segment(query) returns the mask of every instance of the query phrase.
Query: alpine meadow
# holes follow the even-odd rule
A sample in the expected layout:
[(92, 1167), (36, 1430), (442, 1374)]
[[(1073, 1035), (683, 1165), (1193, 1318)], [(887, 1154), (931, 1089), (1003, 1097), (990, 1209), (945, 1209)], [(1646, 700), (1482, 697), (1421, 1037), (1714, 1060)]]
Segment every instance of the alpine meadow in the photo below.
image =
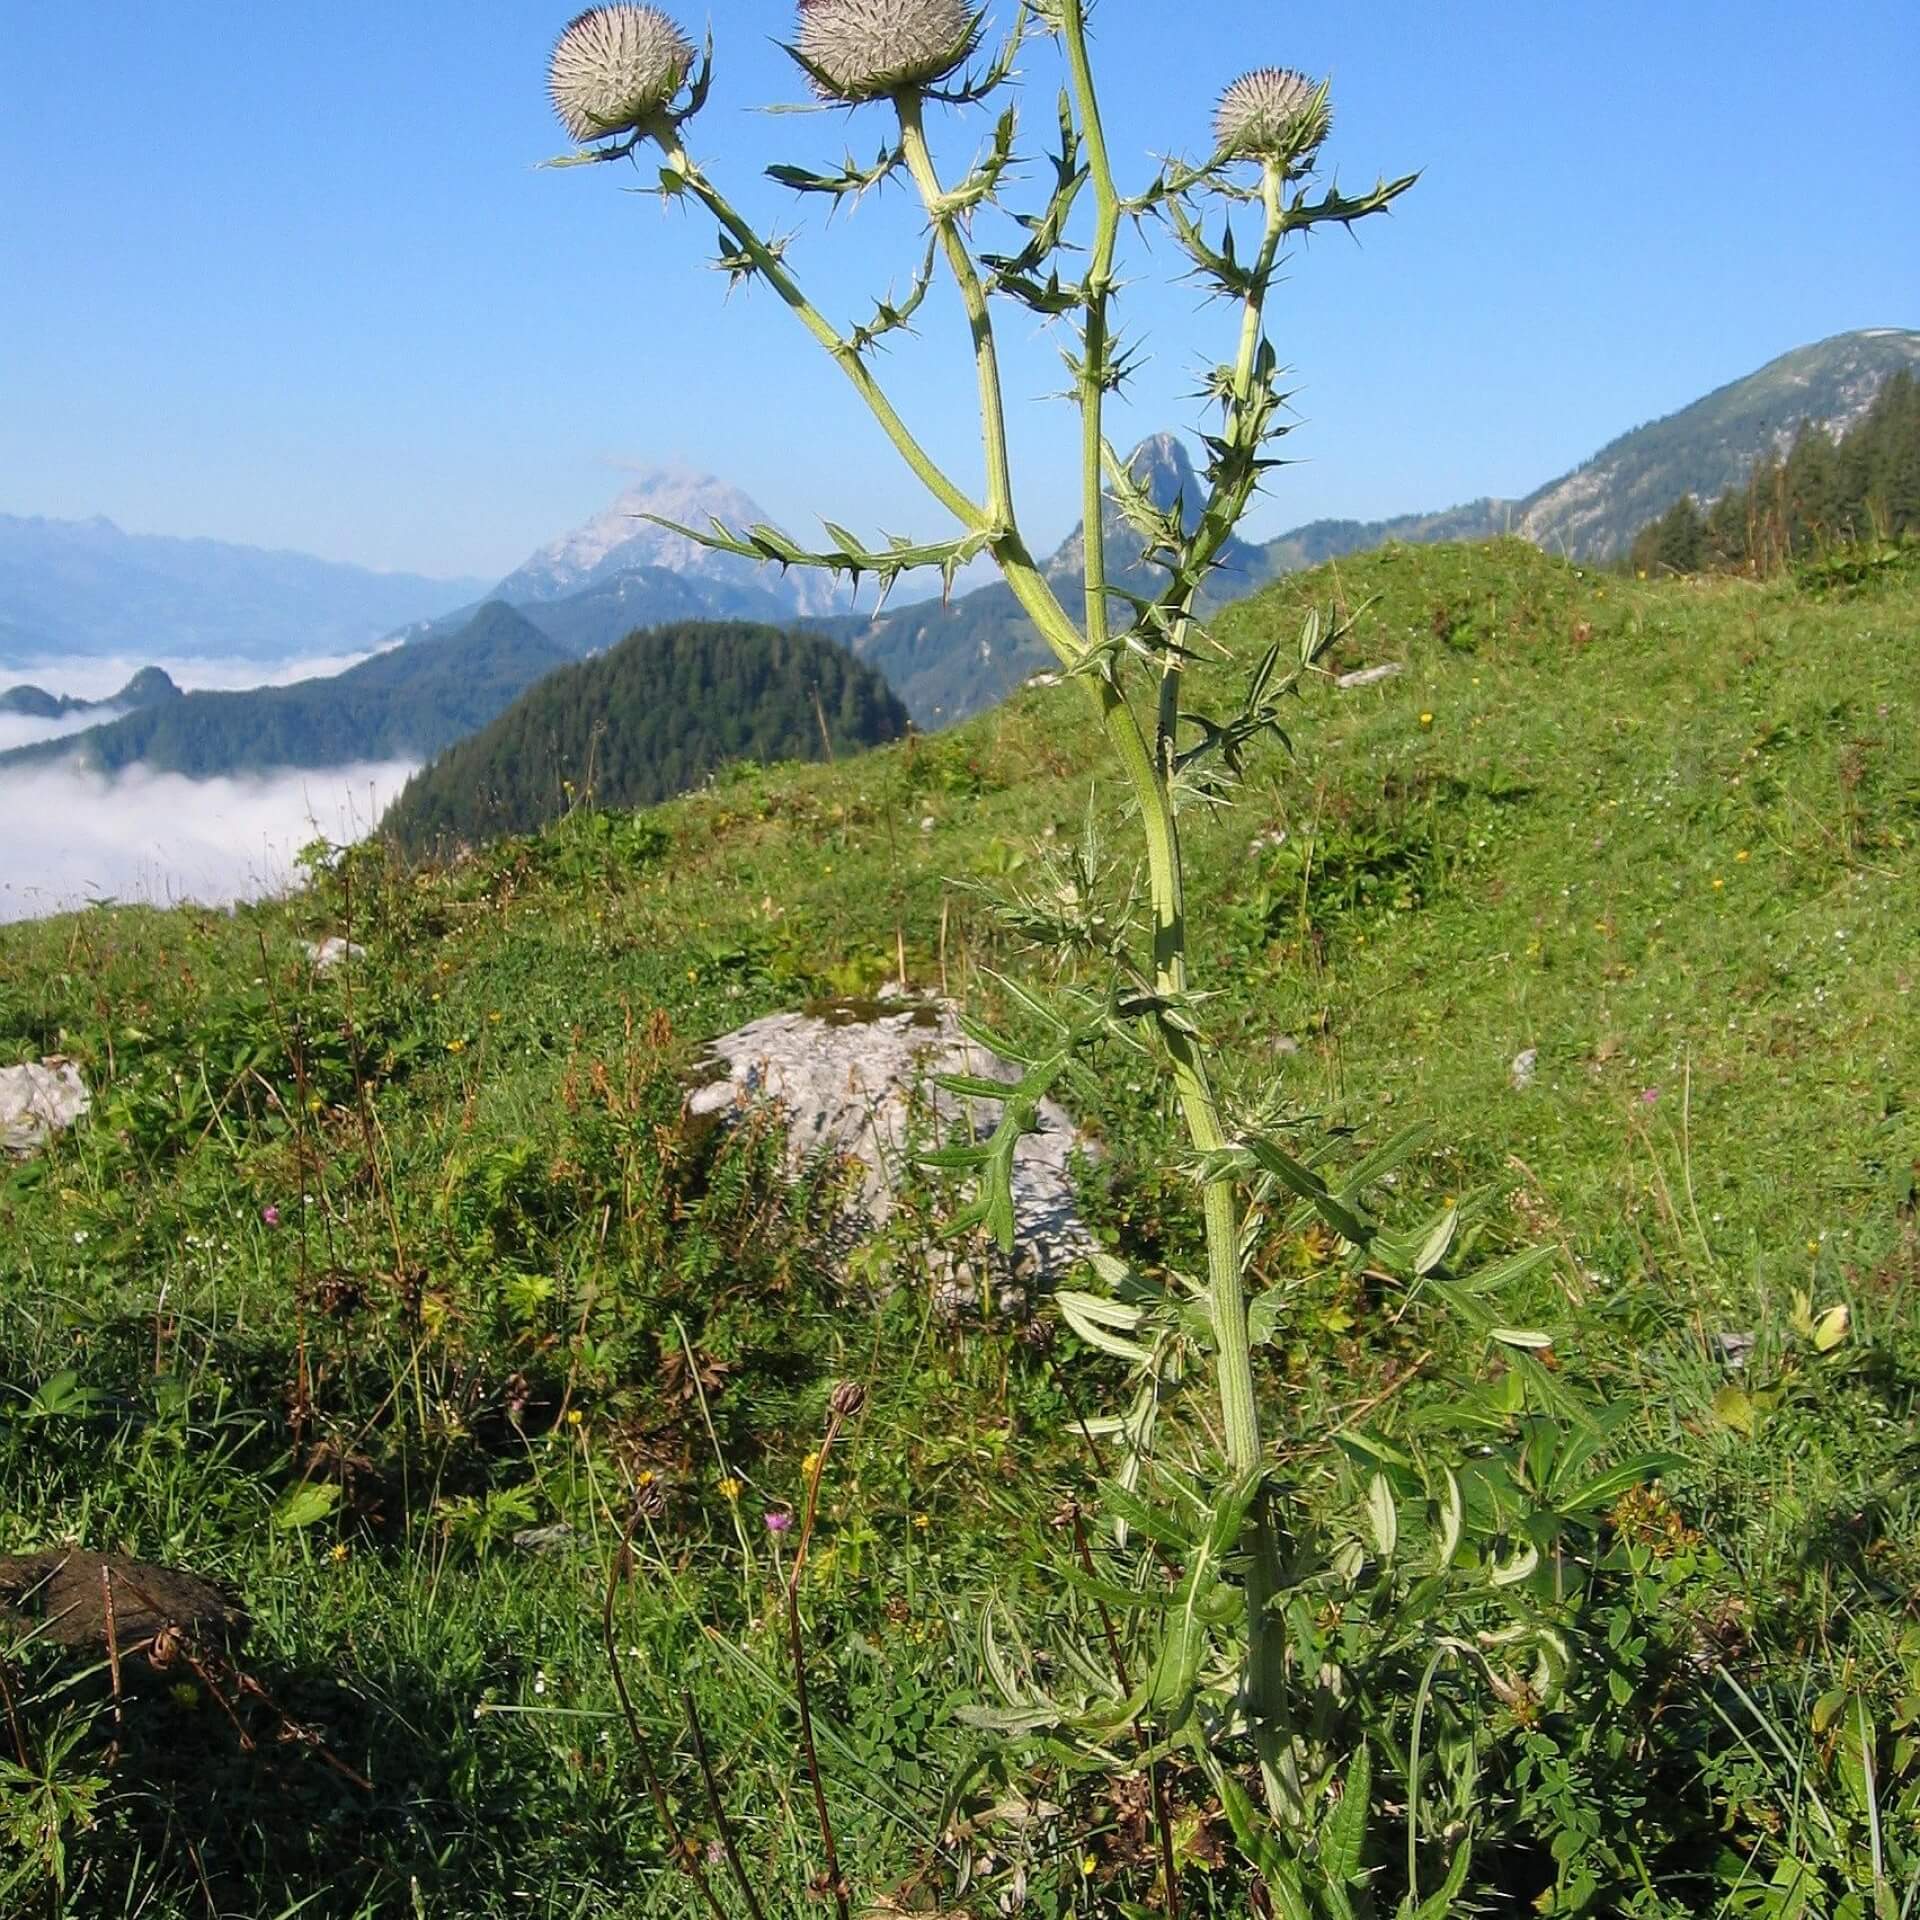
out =
[[(553, 305), (597, 303), (595, 259), (640, 248), (659, 301), (696, 303), (713, 370), (803, 442), (838, 407), (887, 459), (912, 536), (857, 528), (825, 461), (809, 540), (715, 480), (663, 470), (510, 575), (422, 620), (429, 578), (222, 557), (237, 580), (319, 580), (355, 620), (392, 603), (416, 621), (336, 677), (186, 694), (156, 668), (105, 700), (22, 685), (6, 778), (197, 781), (383, 759), (416, 772), (364, 838), (312, 840), (290, 886), (223, 906), (116, 903), (0, 927), (0, 1920), (990, 1920), (1448, 1920), (1449, 1915), (1901, 1920), (1920, 1914), (1920, 335), (1875, 328), (1797, 350), (1516, 501), (1259, 531), (1302, 421), (1282, 346), (1349, 237), (1389, 258), (1429, 190), (1414, 154), (1350, 152), (1339, 76), (1259, 64), (1218, 74), (1212, 119), (1123, 128), (1110, 0), (800, 0), (777, 30), (810, 112), (771, 122), (789, 154), (755, 184), (719, 94), (737, 32), (622, 3), (556, 22), (546, 87), (570, 145), (536, 183), (574, 249)], [(1050, 345), (1077, 524), (1043, 541), (1015, 363)], [(879, 208), (907, 250), (871, 248), (858, 318), (812, 274), (813, 244)], [(1192, 373), (1186, 434), (1128, 431), (1150, 355)], [(938, 349), (967, 432), (928, 432), (902, 362)], [(105, 538), (35, 529), (125, 626)], [(803, 378), (736, 345), (748, 311), (807, 351)]]

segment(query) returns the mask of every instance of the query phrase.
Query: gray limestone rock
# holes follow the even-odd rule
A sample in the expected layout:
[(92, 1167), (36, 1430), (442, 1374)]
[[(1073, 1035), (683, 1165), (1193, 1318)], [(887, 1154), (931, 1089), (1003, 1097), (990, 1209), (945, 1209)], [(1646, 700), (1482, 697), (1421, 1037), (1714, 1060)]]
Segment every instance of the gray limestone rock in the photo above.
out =
[(358, 961), (365, 958), (365, 949), (339, 936), (334, 936), (320, 942), (307, 944), (306, 949), (309, 963), (316, 972), (329, 971), (346, 961)]
[(72, 1063), (54, 1056), (42, 1062), (0, 1069), (0, 1153), (20, 1157), (34, 1152), (55, 1135), (72, 1127), (91, 1110), (91, 1096), (78, 1070)]
[[(695, 1114), (720, 1115), (764, 1100), (779, 1106), (788, 1130), (788, 1160), (797, 1168), (820, 1152), (850, 1158), (864, 1170), (860, 1209), (877, 1225), (892, 1212), (894, 1188), (905, 1171), (913, 1095), (921, 1089), (949, 1135), (970, 1123), (982, 1138), (997, 1124), (1001, 1111), (995, 1102), (967, 1102), (930, 1086), (932, 1075), (956, 1072), (1012, 1084), (1019, 1071), (984, 1051), (963, 1034), (948, 1003), (886, 1000), (842, 1003), (819, 1012), (777, 1014), (723, 1036), (710, 1049), (715, 1070), (725, 1074), (694, 1094), (689, 1105)], [(1040, 1130), (1022, 1139), (1015, 1156), (1016, 1269), (1040, 1276), (1057, 1275), (1095, 1245), (1077, 1211), (1068, 1165), (1071, 1153), (1092, 1151), (1068, 1112), (1051, 1101), (1040, 1109)]]

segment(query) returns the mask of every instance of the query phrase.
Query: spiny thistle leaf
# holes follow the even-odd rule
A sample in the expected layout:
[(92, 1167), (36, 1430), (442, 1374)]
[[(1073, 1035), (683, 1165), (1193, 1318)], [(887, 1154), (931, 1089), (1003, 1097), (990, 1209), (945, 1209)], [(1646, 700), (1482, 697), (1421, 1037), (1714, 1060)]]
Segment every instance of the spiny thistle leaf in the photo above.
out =
[(876, 576), (886, 591), (905, 572), (937, 568), (950, 584), (953, 575), (984, 551), (992, 536), (981, 531), (947, 542), (917, 543), (891, 535), (887, 547), (867, 548), (848, 530), (828, 521), (825, 529), (837, 543), (834, 551), (806, 550), (775, 526), (760, 524), (738, 533), (715, 519), (705, 532), (653, 514), (639, 516), (704, 547), (787, 569), (797, 567), (846, 576), (856, 582), (864, 573)]
[(911, 323), (929, 292), (934, 274), (936, 242), (930, 242), (922, 263), (905, 298), (897, 301), (890, 296), (877, 301), (873, 320), (854, 327), (849, 336), (849, 344), (855, 355), (863, 354), (890, 333), (910, 329)]
[(897, 145), (882, 150), (871, 167), (861, 168), (849, 154), (841, 170), (832, 174), (819, 174), (793, 165), (777, 164), (767, 168), (768, 177), (796, 192), (831, 195), (838, 201), (850, 198), (855, 200), (885, 181), (902, 163), (902, 151)]
[(695, 59), (695, 45), (666, 12), (652, 6), (616, 5), (589, 8), (574, 18), (556, 44), (549, 66), (549, 89), (555, 112), (571, 136), (583, 143), (632, 132), (661, 115), (686, 80)]
[(1303, 231), (1317, 225), (1333, 223), (1351, 227), (1357, 220), (1388, 209), (1392, 202), (1417, 183), (1420, 175), (1412, 174), (1389, 181), (1381, 179), (1372, 190), (1357, 197), (1346, 197), (1331, 189), (1318, 200), (1309, 202), (1302, 193), (1287, 209), (1285, 224), (1287, 232)]

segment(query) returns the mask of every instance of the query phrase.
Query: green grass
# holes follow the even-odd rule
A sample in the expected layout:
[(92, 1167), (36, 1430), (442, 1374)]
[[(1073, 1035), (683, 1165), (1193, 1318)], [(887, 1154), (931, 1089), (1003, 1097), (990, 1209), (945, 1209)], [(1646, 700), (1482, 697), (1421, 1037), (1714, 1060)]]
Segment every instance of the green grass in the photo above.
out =
[[(1020, 1875), (1033, 1913), (1119, 1913), (1153, 1878), (1126, 1798), (1058, 1780), (1040, 1817), (1002, 1820), (1013, 1778), (955, 1710), (986, 1692), (976, 1627), (988, 1597), (1035, 1618), (1058, 1609), (1052, 1512), (1090, 1480), (1069, 1402), (1106, 1406), (1117, 1376), (1064, 1341), (1051, 1359), (1011, 1319), (934, 1313), (928, 1193), (840, 1272), (830, 1171), (790, 1192), (764, 1130), (716, 1134), (683, 1121), (679, 1095), (703, 1040), (766, 1011), (875, 988), (897, 965), (991, 1012), (1008, 950), (981, 890), (1034, 886), (1092, 812), (1125, 876), (1126, 827), (1067, 687), (1029, 691), (965, 728), (833, 766), (739, 772), (634, 824), (599, 815), (417, 875), (356, 853), (289, 900), (227, 913), (118, 909), (0, 931), (0, 1062), (70, 1053), (101, 1096), (93, 1125), (0, 1185), (0, 1552), (66, 1539), (179, 1560), (232, 1583), (257, 1620), (245, 1663), (371, 1794), (250, 1709), (251, 1754), (199, 1684), (143, 1690), (109, 1764), (101, 1685), (27, 1646), (9, 1661), (22, 1758), (68, 1791), (63, 1893), (21, 1779), (0, 1789), (0, 1911), (76, 1915), (629, 1915), (698, 1911), (658, 1832), (605, 1669), (600, 1612), (636, 1478), (657, 1475), (668, 1505), (617, 1597), (615, 1644), (689, 1832), (714, 1840), (680, 1698), (694, 1695), (768, 1914), (814, 1912), (818, 1845), (791, 1710), (767, 1509), (795, 1502), (834, 1379), (869, 1381), (870, 1409), (827, 1469), (827, 1508), (806, 1592), (827, 1781), (859, 1899), (993, 1911)], [(1920, 697), (1911, 662), (1920, 582), (1908, 565), (1854, 590), (1624, 583), (1500, 545), (1389, 551), (1280, 585), (1221, 618), (1220, 637), (1249, 653), (1330, 596), (1360, 611), (1345, 664), (1406, 663), (1383, 686), (1314, 693), (1228, 813), (1185, 819), (1209, 1017), (1300, 1112), (1356, 1153), (1419, 1118), (1435, 1132), (1399, 1195), (1410, 1219), (1444, 1195), (1491, 1190), (1490, 1241), (1559, 1249), (1524, 1308), (1555, 1326), (1558, 1364), (1679, 1465), (1616, 1535), (1651, 1540), (1580, 1622), (1564, 1706), (1493, 1715), (1486, 1766), (1498, 1789), (1472, 1886), (1487, 1911), (1874, 1913), (1859, 1885), (1874, 1808), (1893, 1867), (1916, 1872), (1916, 1161), (1920, 1159)], [(1334, 1511), (1344, 1491), (1332, 1429), (1369, 1401), (1410, 1428), (1490, 1367), (1458, 1339), (1385, 1314), (1311, 1235), (1275, 1235), (1258, 1272), (1303, 1287), (1263, 1371), (1287, 1468)], [(1089, 1212), (1138, 1260), (1191, 1265), (1198, 1227), (1151, 1091), (1118, 1059), (1103, 1064)], [(1208, 1796), (1181, 1778), (1193, 1907), (1244, 1912), (1239, 1882), (1207, 1870)], [(299, 942), (343, 932), (370, 950), (351, 972), (312, 979)], [(1865, 1701), (1877, 1764), (1865, 1793), (1836, 1699)], [(1822, 1353), (1809, 1318), (1843, 1303), (1847, 1337)], [(1752, 1359), (1729, 1371), (1719, 1337), (1753, 1335)], [(538, 1553), (513, 1533), (570, 1528)]]

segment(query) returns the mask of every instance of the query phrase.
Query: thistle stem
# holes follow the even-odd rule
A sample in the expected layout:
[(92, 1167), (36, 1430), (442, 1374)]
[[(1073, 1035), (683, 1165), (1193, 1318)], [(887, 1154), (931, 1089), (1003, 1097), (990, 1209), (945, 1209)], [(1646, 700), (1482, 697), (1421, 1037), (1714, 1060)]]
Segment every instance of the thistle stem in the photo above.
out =
[(1083, 361), (1078, 375), (1082, 418), (1083, 542), (1086, 629), (1089, 645), (1097, 650), (1108, 643), (1108, 620), (1105, 527), (1103, 406), (1111, 378), (1109, 309), (1113, 285), (1113, 267), (1121, 212), (1089, 57), (1083, 8), (1076, 4), (1063, 8), (1063, 26), (1072, 86), (1096, 201), (1096, 227), (1090, 263), (1084, 286)]
[[(1263, 166), (1262, 198), (1265, 220), (1262, 243), (1243, 303), (1241, 334), (1228, 403), (1227, 440), (1232, 444), (1239, 440), (1254, 403), (1267, 299), (1287, 226), (1284, 199), (1285, 170), (1279, 161), (1268, 159)], [(1218, 487), (1208, 502), (1203, 529), (1173, 603), (1162, 602), (1171, 617), (1170, 638), (1183, 650), (1191, 626), (1194, 604), (1205, 576), (1250, 499), (1258, 469), (1252, 466), (1232, 487)], [(1184, 671), (1184, 652), (1169, 649), (1163, 661), (1160, 687), (1159, 742), (1163, 761), (1174, 751), (1180, 689)]]
[[(1102, 409), (1110, 376), (1108, 311), (1121, 203), (1115, 183), (1088, 50), (1085, 0), (1063, 0), (1059, 19), (1097, 210), (1091, 262), (1084, 286), (1084, 356), (1079, 378), (1083, 428), (1084, 543), (1089, 642), (1105, 644), (1107, 612), (1104, 526)], [(1170, 647), (1163, 657), (1155, 745), (1150, 757), (1130, 709), (1124, 731), (1108, 721), (1140, 799), (1149, 845), (1156, 929), (1155, 975), (1161, 992), (1177, 996), (1187, 989), (1184, 877), (1174, 796), (1182, 652)], [(1206, 1183), (1203, 1206), (1218, 1389), (1228, 1464), (1236, 1478), (1260, 1471), (1264, 1460), (1240, 1251), (1240, 1206), (1231, 1177)], [(1279, 1768), (1286, 1685), (1284, 1642), (1271, 1608), (1279, 1587), (1278, 1552), (1264, 1489), (1255, 1499), (1249, 1525), (1247, 1704), (1271, 1799), (1282, 1798)], [(1280, 169), (1270, 164), (1265, 172), (1266, 233), (1244, 310), (1231, 402), (1237, 426), (1253, 398), (1266, 297), (1284, 228)], [(1215, 1151), (1227, 1142), (1203, 1056), (1191, 1036), (1162, 1022), (1162, 1032), (1190, 1141), (1201, 1152)], [(1183, 643), (1201, 581), (1225, 536), (1203, 533), (1187, 565), (1172, 639)], [(1218, 498), (1209, 503), (1208, 521), (1215, 520)]]
[(922, 95), (917, 88), (906, 88), (895, 97), (906, 164), (929, 214), (965, 307), (976, 356), (988, 484), (987, 514), (996, 532), (1013, 528), (1015, 521), (1011, 468), (1007, 442), (1004, 391), (999, 371), (996, 339), (985, 291), (959, 226), (958, 217), (941, 188), (925, 136)]

